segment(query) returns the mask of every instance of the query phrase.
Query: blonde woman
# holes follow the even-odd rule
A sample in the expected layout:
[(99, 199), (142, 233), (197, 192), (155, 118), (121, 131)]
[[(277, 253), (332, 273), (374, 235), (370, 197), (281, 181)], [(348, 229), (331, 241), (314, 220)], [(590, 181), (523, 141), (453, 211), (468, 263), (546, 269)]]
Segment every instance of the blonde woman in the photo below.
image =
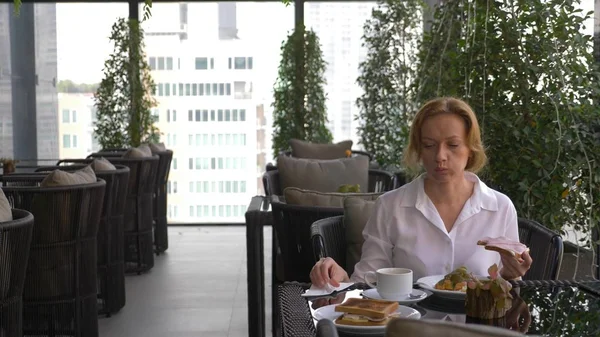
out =
[(317, 262), (310, 273), (311, 282), (319, 288), (329, 284), (336, 286), (345, 281), (364, 282), (364, 273), (387, 267), (402, 267), (412, 269), (415, 280), (424, 276), (446, 274), (463, 265), (476, 275), (487, 275), (487, 269), (495, 263), (501, 266), (500, 275), (507, 280), (522, 277), (530, 268), (533, 259), (525, 252), (520, 259), (486, 250), (476, 244), (480, 238), (505, 236), (514, 241), (519, 241), (516, 209), (510, 199), (505, 195), (486, 186), (476, 175), (487, 163), (477, 119), (471, 107), (459, 98), (443, 97), (428, 102), (417, 113), (411, 127), (409, 143), (404, 156), (405, 164), (411, 168), (422, 168), (425, 172), (413, 181), (378, 198), (373, 212), (363, 232), (364, 242), (360, 261), (356, 264), (352, 278), (332, 258), (324, 258)]

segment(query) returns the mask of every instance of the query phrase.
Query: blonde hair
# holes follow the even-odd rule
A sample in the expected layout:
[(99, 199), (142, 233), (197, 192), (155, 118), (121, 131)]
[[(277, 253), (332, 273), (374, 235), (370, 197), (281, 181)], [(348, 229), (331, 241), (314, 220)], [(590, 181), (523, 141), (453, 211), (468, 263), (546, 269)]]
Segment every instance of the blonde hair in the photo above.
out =
[(409, 170), (416, 172), (420, 170), (421, 150), (422, 147), (421, 132), (423, 124), (427, 119), (440, 114), (453, 114), (458, 116), (464, 120), (467, 134), (466, 139), (466, 145), (470, 149), (471, 154), (467, 163), (465, 170), (475, 173), (479, 172), (486, 164), (487, 158), (481, 138), (480, 128), (475, 114), (470, 106), (462, 100), (452, 97), (442, 97), (428, 101), (416, 114), (410, 129), (409, 142), (404, 152), (404, 163)]

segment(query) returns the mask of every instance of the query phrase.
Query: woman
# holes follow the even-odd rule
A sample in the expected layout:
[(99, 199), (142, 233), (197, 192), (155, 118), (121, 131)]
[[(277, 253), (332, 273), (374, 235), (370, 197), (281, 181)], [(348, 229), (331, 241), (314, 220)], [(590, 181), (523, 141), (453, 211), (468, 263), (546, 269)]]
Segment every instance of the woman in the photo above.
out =
[(310, 275), (312, 283), (319, 288), (331, 283), (334, 287), (345, 281), (364, 282), (364, 273), (387, 267), (405, 267), (413, 270), (414, 280), (429, 275), (446, 274), (463, 265), (476, 275), (487, 275), (487, 269), (495, 263), (501, 265), (500, 275), (507, 280), (522, 277), (531, 266), (532, 260), (527, 252), (518, 260), (511, 255), (489, 251), (476, 244), (480, 238), (505, 236), (512, 240), (519, 241), (516, 209), (508, 197), (486, 186), (475, 174), (485, 166), (486, 158), (476, 117), (468, 104), (456, 98), (439, 98), (426, 103), (418, 112), (411, 126), (409, 143), (404, 156), (407, 167), (414, 169), (420, 166), (426, 171), (413, 181), (378, 198), (373, 213), (363, 231), (364, 239), (361, 260), (356, 264), (352, 278), (331, 258), (323, 258), (315, 264)]

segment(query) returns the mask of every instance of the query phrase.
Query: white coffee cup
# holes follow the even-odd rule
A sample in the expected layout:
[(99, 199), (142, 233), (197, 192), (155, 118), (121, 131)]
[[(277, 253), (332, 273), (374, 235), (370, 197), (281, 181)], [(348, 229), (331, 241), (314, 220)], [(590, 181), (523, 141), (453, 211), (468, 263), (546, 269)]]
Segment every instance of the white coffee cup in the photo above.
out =
[[(366, 273), (364, 276), (366, 283), (373, 288), (376, 288), (380, 296), (384, 299), (396, 299), (406, 297), (407, 295), (412, 293), (413, 283), (413, 271), (405, 268), (383, 268), (378, 270), (375, 272), (371, 271)], [(376, 285), (369, 281), (369, 276), (375, 276), (377, 283)]]

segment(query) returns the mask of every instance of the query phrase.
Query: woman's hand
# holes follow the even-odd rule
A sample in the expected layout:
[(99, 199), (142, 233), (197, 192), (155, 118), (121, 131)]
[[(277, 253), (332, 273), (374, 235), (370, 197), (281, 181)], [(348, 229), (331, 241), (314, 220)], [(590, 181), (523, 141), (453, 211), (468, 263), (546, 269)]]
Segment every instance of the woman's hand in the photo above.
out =
[(524, 276), (526, 272), (530, 269), (532, 263), (532, 259), (528, 252), (524, 252), (521, 256), (521, 259), (518, 259), (512, 255), (508, 253), (500, 253), (501, 256), (502, 268), (500, 272), (501, 277), (507, 280), (512, 280)]
[[(521, 297), (515, 294), (513, 300), (513, 304), (511, 308), (506, 315), (506, 327), (512, 330), (518, 331), (524, 334), (527, 333), (531, 324), (532, 320), (531, 314), (528, 306)], [(521, 324), (521, 320), (523, 321)]]
[(348, 273), (342, 268), (331, 258), (327, 257), (328, 258), (321, 258), (315, 265), (312, 269), (310, 274), (310, 278), (313, 285), (317, 287), (322, 288), (329, 284), (335, 287), (339, 287), (340, 282), (349, 281)]

